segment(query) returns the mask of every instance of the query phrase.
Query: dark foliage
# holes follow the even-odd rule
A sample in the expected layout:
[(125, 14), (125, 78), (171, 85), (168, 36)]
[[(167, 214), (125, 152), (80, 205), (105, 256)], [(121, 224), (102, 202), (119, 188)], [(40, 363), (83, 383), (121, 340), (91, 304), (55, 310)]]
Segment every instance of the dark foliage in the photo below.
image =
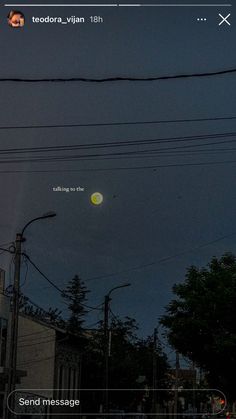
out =
[(166, 309), (166, 315), (164, 315), (161, 322), (166, 328), (170, 344), (175, 347), (178, 351), (198, 364), (206, 372), (208, 380), (209, 386), (220, 389), (227, 392), (228, 397), (234, 398), (235, 394), (234, 385), (235, 381), (236, 361), (236, 259), (234, 255), (230, 254), (226, 254), (219, 259), (213, 258), (206, 268), (199, 269), (193, 266), (188, 269), (184, 283), (175, 285), (173, 289), (176, 298), (172, 300)]

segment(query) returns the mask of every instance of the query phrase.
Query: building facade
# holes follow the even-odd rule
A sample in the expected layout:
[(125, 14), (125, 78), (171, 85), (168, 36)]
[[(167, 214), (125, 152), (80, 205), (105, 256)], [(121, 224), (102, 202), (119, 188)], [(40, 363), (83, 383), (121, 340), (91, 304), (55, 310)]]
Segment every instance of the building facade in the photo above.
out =
[[(36, 317), (20, 313), (18, 321), (17, 369), (17, 393), (25, 395), (30, 398), (33, 395), (49, 399), (74, 399), (78, 398), (80, 383), (80, 346), (77, 337), (58, 327), (48, 322), (43, 321)], [(4, 294), (4, 272), (0, 269), (0, 419), (4, 418), (4, 408), (6, 401), (6, 392), (8, 377), (8, 356), (9, 352), (11, 323), (10, 304), (10, 298)], [(61, 417), (56, 415), (59, 413), (58, 408), (51, 408), (50, 412), (54, 414), (55, 419)], [(66, 413), (66, 408), (62, 407), (59, 411)], [(25, 415), (23, 410), (20, 414)]]
[[(29, 398), (33, 393), (36, 397), (40, 396), (49, 399), (74, 399), (78, 398), (80, 383), (80, 358), (78, 342), (76, 337), (64, 330), (33, 317), (22, 314), (19, 317), (18, 341), (17, 360), (17, 370), (23, 370), (27, 373), (21, 379), (18, 388), (19, 393), (26, 394)], [(49, 410), (53, 413), (55, 418), (57, 417), (56, 413), (66, 413), (66, 408), (55, 408)]]
[(0, 268), (0, 418), (4, 417), (3, 416), (3, 410), (5, 394), (5, 386), (7, 379), (6, 359), (7, 353), (7, 340), (8, 332), (7, 334), (9, 318), (10, 305), (9, 298), (4, 295), (5, 279), (5, 272)]

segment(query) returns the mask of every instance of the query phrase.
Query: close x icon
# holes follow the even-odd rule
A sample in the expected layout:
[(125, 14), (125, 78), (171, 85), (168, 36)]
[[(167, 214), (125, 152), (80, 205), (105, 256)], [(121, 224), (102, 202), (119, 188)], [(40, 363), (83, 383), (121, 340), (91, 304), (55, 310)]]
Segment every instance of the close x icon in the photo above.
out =
[(225, 24), (229, 26), (231, 26), (231, 24), (229, 20), (229, 19), (231, 15), (231, 14), (230, 12), (227, 16), (223, 16), (220, 12), (219, 14), (219, 18), (220, 16), (221, 20), (219, 24), (220, 27), (221, 25)]

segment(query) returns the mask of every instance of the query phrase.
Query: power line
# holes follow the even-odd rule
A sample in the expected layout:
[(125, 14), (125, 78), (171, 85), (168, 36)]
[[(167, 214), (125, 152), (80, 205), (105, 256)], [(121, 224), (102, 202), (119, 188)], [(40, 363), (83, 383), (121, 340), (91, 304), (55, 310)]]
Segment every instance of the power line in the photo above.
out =
[(56, 289), (56, 290), (62, 294), (63, 292), (63, 290), (61, 289), (48, 278), (32, 260), (28, 255), (24, 253), (24, 255), (30, 263), (41, 276), (48, 282), (49, 282), (52, 287)]
[(39, 359), (31, 360), (25, 362), (21, 362), (17, 365), (19, 366), (23, 366), (23, 365), (25, 366), (34, 364), (40, 362), (42, 362), (50, 360), (55, 359), (55, 356), (52, 356), (48, 357)]
[(13, 275), (12, 270), (14, 262), (15, 256), (15, 254), (13, 254), (11, 258), (11, 260), (9, 264), (8, 270), (9, 284), (7, 288), (12, 287), (13, 282), (12, 279)]
[(185, 150), (184, 147), (176, 147), (176, 149), (172, 148), (168, 149), (155, 149), (135, 151), (118, 153), (112, 153), (92, 155), (75, 155), (55, 157), (55, 156), (44, 158), (23, 159), (0, 161), (0, 164), (9, 164), (32, 163), (38, 163), (65, 162), (88, 161), (96, 161), (123, 160), (128, 159), (130, 160), (142, 158), (143, 159), (149, 158), (156, 159), (165, 157), (169, 158), (174, 156), (175, 157), (182, 157), (198, 155), (221, 154), (229, 154), (235, 153), (236, 149), (235, 147), (227, 148), (205, 149), (191, 149)]
[(117, 76), (101, 78), (75, 77), (67, 78), (30, 78), (0, 78), (0, 82), (5, 82), (28, 83), (56, 83), (75, 82), (96, 83), (117, 82), (122, 81), (141, 82), (160, 81), (176, 79), (195, 78), (208, 77), (212, 77), (232, 74), (236, 73), (236, 68), (231, 68), (233, 69), (228, 69), (197, 73), (188, 73), (172, 75), (158, 76), (141, 77)]
[[(23, 345), (19, 345), (18, 348), (22, 348), (29, 347), (37, 345), (46, 344), (54, 342), (60, 343), (64, 341), (68, 340), (68, 336), (65, 336), (65, 337), (58, 340), (54, 337), (53, 339), (40, 341), (33, 343), (29, 343), (28, 345), (28, 343)], [(37, 322), (37, 318), (35, 318), (36, 320)]]
[(26, 283), (27, 279), (29, 266), (28, 267), (28, 262), (26, 258), (24, 258), (25, 268), (26, 266), (25, 277), (23, 282), (20, 286), (20, 288), (23, 288)]
[[(50, 283), (50, 285), (63, 295), (65, 294), (65, 291), (60, 288), (44, 274), (41, 270), (32, 260), (28, 255), (24, 253), (24, 255), (30, 263), (35, 269), (46, 281)], [(98, 311), (102, 310), (97, 307), (101, 307), (102, 304), (97, 305), (99, 306), (93, 307), (83, 303), (80, 303), (82, 307), (88, 308), (92, 311), (93, 310), (100, 310)], [(67, 296), (70, 300), (74, 301), (73, 297), (69, 296)]]
[[(44, 331), (46, 330), (34, 332), (18, 336), (18, 339), (23, 341), (22, 342), (23, 344), (25, 340), (27, 342), (29, 338), (31, 343), (31, 341), (34, 341), (40, 339), (48, 339), (52, 336), (50, 334), (51, 332), (51, 326), (49, 325), (46, 326), (50, 327), (50, 330)], [(97, 322), (87, 325), (86, 324), (86, 329), (90, 328), (100, 323), (100, 321), (97, 321)], [(41, 308), (47, 315), (48, 313), (48, 311), (44, 310), (46, 309)], [(33, 318), (32, 318), (33, 320), (35, 319)], [(35, 305), (34, 303), (33, 305)]]
[[(214, 148), (215, 149), (205, 147), (210, 146), (236, 142), (235, 141), (236, 132), (225, 132), (227, 133), (209, 134), (180, 137), (171, 137), (159, 139), (132, 140), (107, 142), (88, 144), (67, 145), (47, 147), (35, 147), (20, 149), (19, 148), (0, 150), (0, 154), (28, 153), (49, 152), (53, 151), (60, 152), (64, 150), (74, 151), (78, 149), (104, 148), (129, 147), (139, 146), (139, 149), (129, 150), (122, 150), (118, 152), (85, 154), (73, 154), (54, 156), (55, 155), (45, 157), (41, 156), (24, 158), (17, 158), (13, 159), (8, 158), (0, 161), (0, 163), (15, 164), (28, 162), (35, 163), (46, 163), (60, 161), (66, 162), (79, 160), (83, 161), (90, 160), (95, 161), (125, 159), (135, 159), (143, 157), (148, 158), (180, 156), (184, 156), (191, 153), (192, 155), (201, 154), (234, 153), (236, 148), (232, 147)], [(47, 169), (34, 170), (30, 169), (26, 170), (13, 170), (9, 169), (0, 171), (0, 173), (29, 173), (78, 172), (110, 171), (125, 170), (155, 169), (165, 167), (213, 165), (218, 164), (233, 163), (236, 161), (228, 161), (192, 162), (162, 165), (140, 166), (133, 166), (96, 168), (66, 169), (55, 170)], [(166, 143), (182, 142), (183, 144), (179, 144), (169, 147), (140, 149), (140, 146)], [(217, 141), (199, 143), (200, 144), (189, 144), (190, 141), (202, 141), (209, 138), (213, 139), (217, 139)], [(221, 137), (223, 141), (218, 141)]]
[[(131, 149), (117, 152), (113, 151), (108, 153), (78, 154), (71, 154), (55, 156), (55, 155), (45, 157), (41, 156), (23, 158), (19, 157), (11, 158), (7, 157), (0, 161), (1, 164), (24, 163), (29, 162), (33, 163), (42, 162), (46, 163), (60, 161), (91, 160), (106, 160), (113, 159), (136, 158), (140, 156), (153, 157), (183, 154), (212, 152), (216, 153), (223, 152), (232, 152), (236, 151), (236, 148), (232, 147), (228, 148), (205, 148), (208, 146), (219, 145), (229, 143), (234, 143), (236, 140), (231, 138), (236, 136), (236, 133), (227, 133), (223, 134), (207, 135), (184, 137), (178, 137), (162, 139), (143, 140), (125, 141), (112, 143), (108, 144), (104, 143), (96, 145), (87, 145), (84, 147), (81, 145), (70, 146), (43, 147), (39, 150), (38, 148), (33, 148), (24, 150), (14, 149), (0, 150), (0, 154), (29, 153), (30, 150), (32, 154), (40, 152), (44, 153), (54, 151), (59, 152), (64, 150), (64, 147), (68, 147), (67, 151), (74, 151), (78, 149), (104, 148), (129, 147), (139, 146), (139, 149)], [(140, 146), (148, 145), (152, 145), (171, 142), (187, 142), (187, 144), (184, 144), (158, 148), (154, 148), (140, 149)], [(209, 138), (217, 139), (220, 138), (225, 138), (221, 141), (206, 142), (198, 144), (189, 144), (189, 141), (204, 140)]]
[[(70, 169), (46, 169), (30, 170), (32, 169), (26, 170), (0, 170), (0, 174), (18, 174), (22, 173), (26, 174), (33, 173), (38, 174), (47, 173), (70, 173), (89, 172), (93, 173), (94, 172), (104, 172), (129, 171), (146, 170), (150, 170), (155, 171), (158, 169), (168, 168), (189, 167), (213, 166), (218, 165), (222, 165), (235, 164), (236, 160), (223, 160), (221, 161), (211, 161), (191, 163), (181, 163), (165, 164), (157, 165), (135, 166), (111, 167), (102, 168)], [(8, 251), (11, 253), (13, 252)]]
[(198, 118), (184, 119), (162, 120), (138, 121), (127, 121), (115, 122), (93, 123), (78, 123), (66, 124), (32, 125), (10, 126), (0, 126), (0, 130), (19, 130), (24, 129), (22, 130), (33, 129), (50, 129), (69, 128), (88, 127), (92, 127), (115, 126), (139, 125), (172, 124), (187, 123), (200, 122), (211, 122), (236, 120), (236, 116), (226, 116), (224, 117), (220, 117)]
[(47, 331), (43, 330), (44, 331), (39, 331), (26, 334), (22, 335), (20, 335), (19, 334), (18, 339), (23, 339), (29, 337), (31, 341), (32, 339), (37, 339), (37, 336), (34, 338), (31, 337), (35, 335), (41, 335), (39, 336), (46, 334), (45, 338), (46, 336), (46, 338), (50, 337), (46, 335), (50, 332), (51, 332), (51, 330)]
[(2, 251), (2, 253), (6, 252), (12, 254), (16, 253), (15, 252), (9, 249), (7, 249), (0, 247), (0, 251)]
[(235, 131), (231, 132), (213, 133), (197, 135), (160, 138), (135, 140), (128, 140), (130, 139), (112, 141), (106, 140), (102, 142), (96, 143), (89, 143), (59, 145), (53, 146), (31, 147), (10, 148), (4, 149), (0, 149), (0, 154), (5, 155), (31, 153), (37, 153), (52, 152), (54, 151), (59, 152), (66, 151), (85, 150), (105, 148), (128, 147), (138, 145), (138, 146), (145, 145), (173, 143), (196, 141), (202, 141), (208, 139), (218, 139), (222, 138), (227, 139), (220, 142), (209, 144), (218, 144), (231, 142), (235, 142), (235, 139), (229, 140), (227, 138), (235, 138), (236, 133)]
[(227, 235), (224, 235), (217, 238), (211, 241), (204, 243), (200, 245), (172, 255), (162, 258), (157, 261), (139, 265), (123, 270), (111, 273), (111, 274), (97, 276), (86, 279), (86, 281), (89, 281), (102, 279), (115, 276), (132, 271), (142, 269), (159, 264), (164, 263), (168, 261), (184, 255), (188, 253), (193, 252), (202, 248), (209, 246), (225, 239), (233, 236), (236, 235), (236, 231)]
[[(125, 160), (150, 159), (159, 160), (159, 158), (184, 157), (194, 157), (197, 155), (202, 156), (222, 154), (233, 154), (236, 152), (236, 148), (223, 148), (219, 149), (193, 150), (188, 150), (162, 151), (156, 151), (156, 150), (148, 152), (141, 152), (123, 153), (119, 156), (112, 156), (96, 157), (90, 158), (79, 156), (74, 156), (74, 158), (50, 159), (40, 159), (30, 160), (24, 161), (30, 163), (35, 163), (66, 162), (75, 162), (79, 160), (83, 162), (88, 161), (92, 161), (101, 162), (113, 160)], [(24, 163), (22, 160), (14, 162), (9, 162), (12, 164)]]
[(66, 169), (50, 170), (52, 169), (44, 170), (0, 170), (0, 174), (18, 174), (22, 173), (26, 174), (33, 173), (37, 174), (47, 173), (45, 174), (52, 173), (68, 173), (91, 172), (95, 172), (120, 171), (147, 170), (151, 170), (155, 171), (157, 169), (167, 168), (188, 167), (212, 166), (217, 165), (233, 164), (236, 163), (236, 160), (227, 160), (225, 161), (206, 162), (190, 163), (185, 163), (161, 165), (136, 166), (130, 167), (119, 167), (107, 168), (75, 169)]
[(14, 247), (14, 242), (6, 242), (8, 243), (4, 243), (0, 244), (1, 247), (9, 245), (13, 245)]
[[(28, 344), (20, 345), (18, 345), (18, 348), (22, 348), (29, 347), (37, 345), (45, 344), (55, 342), (55, 339), (51, 339), (49, 340), (39, 341), (32, 343), (32, 342)], [(37, 321), (37, 318), (36, 319)]]
[(114, 320), (120, 323), (121, 321), (121, 319), (116, 315), (114, 313), (110, 307), (109, 310), (109, 311), (113, 318), (113, 320)]

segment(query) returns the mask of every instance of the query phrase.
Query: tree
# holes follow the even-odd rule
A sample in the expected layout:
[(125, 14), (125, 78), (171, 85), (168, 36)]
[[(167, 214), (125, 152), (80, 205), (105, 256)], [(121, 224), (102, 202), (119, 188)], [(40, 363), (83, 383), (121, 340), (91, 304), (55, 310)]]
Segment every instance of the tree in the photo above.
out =
[(214, 257), (207, 266), (208, 267), (199, 269), (193, 266), (188, 269), (184, 283), (173, 286), (173, 291), (176, 296), (169, 304), (166, 309), (166, 313), (162, 318), (161, 323), (166, 327), (169, 343), (173, 346), (181, 353), (198, 364), (206, 372), (209, 385), (213, 388), (218, 388), (226, 392), (229, 398), (235, 398), (234, 390), (236, 365), (236, 257), (229, 253), (224, 255), (219, 259)]
[(63, 292), (62, 295), (67, 304), (69, 312), (69, 317), (67, 321), (67, 327), (70, 332), (79, 335), (84, 335), (83, 324), (85, 320), (84, 318), (87, 312), (85, 303), (87, 300), (87, 293), (90, 292), (87, 288), (84, 283), (79, 277), (78, 275), (75, 275), (73, 279), (69, 281), (68, 285)]
[[(109, 328), (111, 335), (111, 345), (109, 361), (109, 388), (126, 388), (126, 381), (129, 380), (129, 385), (133, 378), (133, 374), (130, 367), (132, 358), (132, 368), (133, 366), (133, 362), (132, 355), (135, 349), (138, 340), (136, 335), (137, 325), (134, 319), (126, 318), (123, 320), (117, 318), (112, 320)], [(103, 388), (105, 383), (104, 382), (104, 325), (101, 320), (98, 329), (91, 332), (87, 350), (84, 356), (84, 361), (86, 365), (84, 380), (84, 387)], [(135, 372), (134, 381), (138, 376), (136, 367)], [(91, 375), (88, 373), (90, 369)]]
[[(152, 388), (153, 384), (153, 345), (152, 338), (140, 339), (137, 335), (138, 325), (134, 319), (127, 317), (123, 319), (114, 316), (109, 325), (110, 335), (109, 377), (109, 389), (143, 389), (146, 387)], [(99, 328), (92, 332), (87, 350), (83, 357), (82, 364), (82, 384), (83, 388), (95, 388), (99, 389), (104, 388), (105, 378), (104, 371), (104, 335), (103, 322), (100, 322)], [(133, 406), (134, 411), (146, 392), (139, 392), (135, 391), (114, 391), (110, 397), (110, 409), (129, 409)], [(165, 388), (165, 379), (167, 375), (168, 364), (165, 356), (159, 347), (156, 355), (157, 357), (159, 386)], [(95, 404), (101, 402), (101, 395), (95, 400)]]

